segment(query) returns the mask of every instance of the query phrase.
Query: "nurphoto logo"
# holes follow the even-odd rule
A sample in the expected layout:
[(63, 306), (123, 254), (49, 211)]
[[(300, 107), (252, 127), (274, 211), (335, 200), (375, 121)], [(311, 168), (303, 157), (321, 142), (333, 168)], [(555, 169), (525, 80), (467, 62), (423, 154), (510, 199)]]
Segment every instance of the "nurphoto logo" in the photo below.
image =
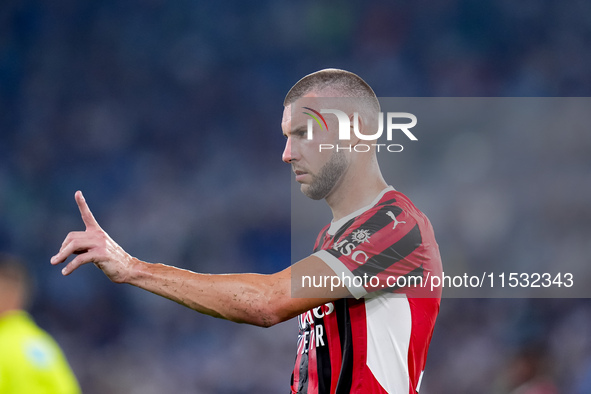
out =
[[(345, 112), (334, 109), (323, 109), (317, 111), (309, 107), (303, 107), (307, 112), (302, 112), (312, 118), (307, 120), (307, 140), (313, 139), (313, 126), (315, 121), (321, 129), (328, 131), (328, 126), (323, 114), (332, 114), (336, 116), (339, 124), (339, 141), (346, 141), (351, 139), (351, 121), (353, 130), (356, 137), (364, 141), (375, 141), (382, 136), (384, 129), (384, 114), (379, 111), (378, 120), (378, 130), (373, 134), (362, 134), (359, 130), (359, 117), (358, 112), (354, 112), (352, 121)], [(387, 112), (385, 116), (387, 120), (386, 123), (386, 135), (388, 142), (392, 141), (393, 135), (395, 130), (402, 131), (406, 137), (413, 141), (418, 140), (414, 134), (409, 130), (417, 124), (417, 117), (411, 113), (403, 112)], [(343, 146), (331, 144), (319, 144), (319, 151), (328, 150), (345, 150), (359, 152), (367, 152), (371, 150), (371, 146), (374, 146), (379, 153), (380, 148), (384, 148), (389, 152), (401, 152), (404, 147), (400, 144), (381, 144), (374, 143), (370, 144), (357, 144), (353, 146)], [(395, 123), (394, 119), (406, 119), (411, 121), (406, 123)]]

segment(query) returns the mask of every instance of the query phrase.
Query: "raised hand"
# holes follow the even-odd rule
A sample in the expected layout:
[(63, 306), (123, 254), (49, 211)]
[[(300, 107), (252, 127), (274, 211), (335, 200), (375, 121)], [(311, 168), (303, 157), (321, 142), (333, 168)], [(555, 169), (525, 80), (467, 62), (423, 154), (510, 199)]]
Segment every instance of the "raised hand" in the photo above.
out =
[(82, 219), (86, 227), (86, 231), (80, 231), (70, 232), (66, 237), (58, 253), (51, 258), (51, 264), (56, 265), (64, 262), (72, 254), (78, 255), (62, 269), (62, 275), (68, 275), (82, 265), (89, 263), (93, 263), (105, 273), (113, 282), (120, 283), (125, 282), (129, 277), (132, 266), (137, 260), (124, 251), (117, 243), (112, 240), (109, 236), (100, 226), (91, 212), (81, 191), (77, 191), (75, 195), (75, 199), (79, 208)]

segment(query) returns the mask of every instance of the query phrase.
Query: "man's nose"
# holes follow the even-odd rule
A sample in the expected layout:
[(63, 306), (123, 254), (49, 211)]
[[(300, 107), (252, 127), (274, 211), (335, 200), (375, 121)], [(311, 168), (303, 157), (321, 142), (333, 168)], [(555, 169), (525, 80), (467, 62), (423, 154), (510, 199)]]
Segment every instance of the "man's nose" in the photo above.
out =
[(288, 136), (286, 143), (285, 148), (282, 155), (282, 160), (286, 163), (290, 163), (295, 160), (297, 160), (297, 154), (294, 150), (292, 146), (292, 138)]

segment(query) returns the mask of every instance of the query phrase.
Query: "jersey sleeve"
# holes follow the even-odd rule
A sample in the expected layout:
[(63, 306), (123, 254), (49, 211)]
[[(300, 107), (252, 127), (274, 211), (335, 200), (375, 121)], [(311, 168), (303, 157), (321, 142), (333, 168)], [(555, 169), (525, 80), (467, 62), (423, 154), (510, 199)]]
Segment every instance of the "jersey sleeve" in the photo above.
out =
[(421, 259), (411, 255), (421, 246), (422, 238), (418, 223), (413, 217), (397, 205), (387, 205), (369, 211), (360, 216), (342, 234), (336, 233), (334, 242), (331, 248), (313, 254), (322, 259), (337, 275), (353, 296), (358, 299), (373, 291), (384, 290), (396, 291), (401, 288), (397, 284), (404, 282), (396, 279), (402, 276), (422, 276), (422, 263)]

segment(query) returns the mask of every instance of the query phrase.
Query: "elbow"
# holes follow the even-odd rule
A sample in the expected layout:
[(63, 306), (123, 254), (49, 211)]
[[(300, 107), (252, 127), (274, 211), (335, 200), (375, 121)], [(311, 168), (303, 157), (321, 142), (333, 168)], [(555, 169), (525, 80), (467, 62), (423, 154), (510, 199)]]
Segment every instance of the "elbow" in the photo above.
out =
[(245, 306), (240, 305), (234, 308), (228, 313), (222, 313), (216, 316), (225, 319), (242, 324), (248, 324), (266, 328), (271, 327), (288, 319), (284, 314), (276, 300), (270, 300), (265, 297), (260, 297), (259, 299), (251, 301)]
[(260, 311), (257, 317), (256, 325), (260, 327), (267, 328), (274, 326), (284, 321), (289, 319), (289, 317), (285, 317), (280, 309), (276, 307), (273, 302), (261, 306)]
[(291, 296), (289, 289), (284, 282), (276, 280), (273, 276), (266, 275), (258, 277), (259, 281), (256, 286), (254, 286), (240, 295), (236, 301), (234, 311), (230, 316), (224, 316), (236, 322), (250, 324), (265, 328), (270, 327), (290, 319), (295, 316), (293, 309), (290, 304)]
[(268, 328), (288, 320), (293, 317), (289, 314), (288, 310), (279, 298), (271, 299), (262, 299), (259, 306), (256, 321), (252, 323), (260, 327)]
[(281, 320), (272, 318), (264, 318), (266, 319), (262, 319), (259, 323), (258, 326), (264, 328), (268, 328), (272, 327), (281, 322), (283, 322)]

